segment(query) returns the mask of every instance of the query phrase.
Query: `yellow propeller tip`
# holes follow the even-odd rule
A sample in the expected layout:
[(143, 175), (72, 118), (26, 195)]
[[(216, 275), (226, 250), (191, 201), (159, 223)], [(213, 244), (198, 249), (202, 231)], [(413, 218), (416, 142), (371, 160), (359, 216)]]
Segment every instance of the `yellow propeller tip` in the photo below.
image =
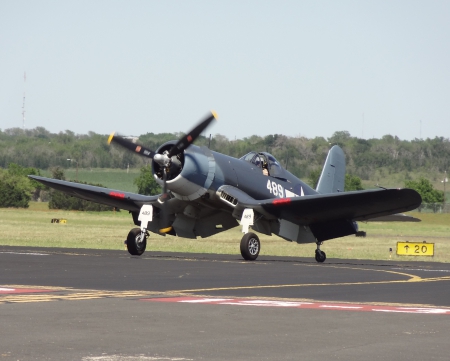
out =
[(172, 228), (170, 225), (169, 227), (160, 229), (159, 232), (162, 233), (167, 233), (171, 231), (172, 229)]
[(111, 133), (108, 139), (108, 144), (110, 144), (115, 134), (115, 132), (114, 132), (112, 133)]
[(215, 119), (218, 120), (218, 116), (217, 111), (216, 113), (213, 109), (211, 112)]

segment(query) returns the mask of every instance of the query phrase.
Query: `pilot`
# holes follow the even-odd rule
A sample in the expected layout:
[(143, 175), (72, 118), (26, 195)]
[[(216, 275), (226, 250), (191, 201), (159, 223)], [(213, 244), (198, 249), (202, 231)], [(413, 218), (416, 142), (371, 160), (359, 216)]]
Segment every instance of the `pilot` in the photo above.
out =
[(267, 162), (263, 162), (262, 170), (263, 174), (263, 175), (268, 176), (269, 176), (268, 166)]

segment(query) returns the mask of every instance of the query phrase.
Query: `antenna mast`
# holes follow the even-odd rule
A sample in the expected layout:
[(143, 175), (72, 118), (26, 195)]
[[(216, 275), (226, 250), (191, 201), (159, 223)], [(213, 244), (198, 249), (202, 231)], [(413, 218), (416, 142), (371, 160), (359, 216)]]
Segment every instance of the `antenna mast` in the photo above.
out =
[(25, 102), (26, 86), (25, 88), (26, 82), (26, 72), (24, 72), (24, 85), (23, 102), (22, 110), (23, 124), (23, 129), (25, 129)]
[(362, 139), (364, 139), (364, 111), (362, 114)]

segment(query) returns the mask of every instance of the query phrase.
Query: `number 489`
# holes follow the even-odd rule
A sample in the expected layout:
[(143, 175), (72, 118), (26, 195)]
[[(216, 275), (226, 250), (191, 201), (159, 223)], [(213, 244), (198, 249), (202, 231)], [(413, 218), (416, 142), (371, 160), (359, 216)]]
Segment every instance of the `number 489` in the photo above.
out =
[(267, 188), (271, 194), (272, 193), (275, 196), (277, 196), (281, 198), (283, 198), (284, 194), (284, 191), (282, 186), (273, 181), (269, 180), (268, 180), (267, 184)]

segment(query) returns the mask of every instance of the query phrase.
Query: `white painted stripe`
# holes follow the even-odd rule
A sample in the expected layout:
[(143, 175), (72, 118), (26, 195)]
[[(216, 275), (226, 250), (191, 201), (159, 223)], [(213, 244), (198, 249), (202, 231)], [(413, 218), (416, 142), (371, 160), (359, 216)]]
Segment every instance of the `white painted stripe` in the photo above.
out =
[(184, 300), (183, 300), (179, 302), (186, 303), (211, 303), (227, 301), (231, 301), (233, 299), (224, 299), (210, 298), (206, 298), (204, 299)]
[(446, 315), (450, 315), (450, 308), (446, 309), (439, 308), (388, 306), (376, 306), (361, 304), (318, 303), (310, 302), (302, 302), (274, 300), (242, 299), (195, 298), (174, 297), (173, 298), (161, 299), (156, 298), (152, 299), (142, 299), (143, 301), (158, 302), (166, 302), (189, 303), (201, 304), (222, 305), (250, 306), (263, 307), (285, 307), (303, 309), (330, 310), (345, 311), (403, 313), (414, 314), (425, 314)]
[(48, 256), (49, 254), (38, 253), (26, 252), (8, 252), (4, 251), (6, 252), (0, 252), (2, 254), (6, 254), (23, 255), (31, 255), (44, 256)]
[(445, 270), (427, 269), (420, 269), (422, 268), (415, 269), (395, 268), (391, 268), (394, 270), (412, 271), (416, 271), (433, 272), (439, 272), (450, 273), (450, 270)]
[(319, 307), (323, 308), (327, 308), (344, 309), (361, 309), (364, 307), (358, 306), (350, 306), (332, 305), (320, 305)]

